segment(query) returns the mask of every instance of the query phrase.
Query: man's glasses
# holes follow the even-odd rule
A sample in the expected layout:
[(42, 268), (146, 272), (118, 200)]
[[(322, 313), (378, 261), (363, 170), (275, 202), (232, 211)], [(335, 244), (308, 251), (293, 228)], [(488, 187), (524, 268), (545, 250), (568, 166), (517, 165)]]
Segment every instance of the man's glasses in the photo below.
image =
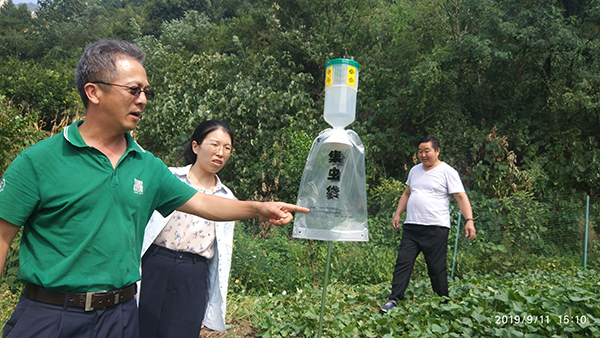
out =
[(118, 84), (108, 83), (100, 81), (95, 81), (90, 83), (98, 84), (102, 84), (106, 85), (117, 86), (129, 89), (130, 92), (132, 96), (139, 97), (142, 91), (145, 95), (147, 100), (153, 100), (154, 98), (155, 93), (150, 89), (146, 89), (144, 90), (139, 87), (135, 86), (129, 87), (131, 86), (120, 85)]

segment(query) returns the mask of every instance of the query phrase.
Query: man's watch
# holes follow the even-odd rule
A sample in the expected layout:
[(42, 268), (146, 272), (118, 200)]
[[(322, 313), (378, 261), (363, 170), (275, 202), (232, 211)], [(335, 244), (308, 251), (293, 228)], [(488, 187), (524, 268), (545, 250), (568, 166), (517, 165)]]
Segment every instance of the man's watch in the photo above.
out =
[(466, 218), (466, 221), (470, 221), (468, 220), (474, 221), (474, 219), (472, 218)]

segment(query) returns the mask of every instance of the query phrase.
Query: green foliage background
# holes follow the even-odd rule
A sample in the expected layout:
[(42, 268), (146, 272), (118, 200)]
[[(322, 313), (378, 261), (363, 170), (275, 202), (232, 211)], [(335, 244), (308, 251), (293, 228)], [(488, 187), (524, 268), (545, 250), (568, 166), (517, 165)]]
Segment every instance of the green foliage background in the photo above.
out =
[[(139, 45), (147, 54), (145, 66), (157, 98), (148, 105), (135, 135), (139, 143), (172, 166), (199, 121), (217, 118), (227, 123), (235, 133), (233, 157), (220, 175), (239, 199), (295, 201), (303, 168), (312, 141), (327, 125), (322, 116), (325, 63), (332, 58), (349, 57), (361, 64), (356, 120), (349, 127), (359, 134), (366, 148), (370, 243), (337, 243), (334, 250), (333, 281), (350, 285), (388, 285), (400, 237), (389, 225), (409, 169), (416, 163), (416, 142), (430, 133), (441, 138), (442, 159), (459, 170), (474, 207), (478, 237), (471, 245), (459, 233), (457, 278), (485, 272), (500, 275), (508, 272), (570, 269), (583, 264), (585, 195), (591, 196), (587, 265), (596, 270), (600, 265), (598, 251), (600, 171), (600, 1), (513, 0), (493, 1), (471, 0), (343, 0), (321, 1), (300, 0), (260, 1), (236, 0), (190, 1), (156, 0), (39, 0), (36, 16), (9, 1), (0, 8), (0, 174), (19, 152), (84, 114), (73, 82), (75, 65), (86, 45), (102, 38), (126, 39)], [(322, 282), (327, 243), (291, 239), (291, 225), (276, 229), (256, 220), (238, 224), (231, 291), (251, 295), (262, 295), (305, 285), (316, 287)], [(15, 242), (2, 280), (13, 293), (19, 290)], [(412, 279), (421, 280), (427, 276), (420, 257)], [(453, 220), (458, 219), (458, 209), (453, 205)], [(453, 228), (450, 245), (457, 239)]]
[(35, 18), (30, 15), (24, 5), (17, 6), (9, 1), (0, 10), (0, 57), (0, 94), (25, 114), (33, 112), (48, 130), (55, 119), (83, 113), (74, 88), (73, 70), (84, 46), (101, 38), (123, 38), (139, 44), (148, 54), (146, 65), (151, 84), (159, 95), (147, 108), (137, 134), (140, 143), (172, 165), (194, 126), (205, 118), (220, 118), (229, 124), (236, 133), (236, 153), (224, 176), (240, 198), (277, 198), (292, 200), (297, 187), (288, 185), (284, 167), (290, 163), (301, 165), (287, 150), (294, 142), (295, 133), (304, 133), (310, 140), (328, 126), (322, 118), (324, 65), (330, 58), (349, 57), (361, 63), (357, 116), (356, 121), (348, 127), (358, 132), (366, 146), (369, 182), (373, 187), (390, 178), (403, 181), (414, 162), (415, 141), (430, 133), (441, 138), (443, 159), (458, 169), (468, 187), (490, 197), (506, 197), (519, 190), (532, 193), (534, 197), (577, 192), (595, 195), (599, 188), (598, 137), (600, 133), (598, 36), (600, 11), (598, 1), (486, 1), (374, 0), (321, 2), (284, 0), (278, 2), (227, 0), (206, 2), (182, 1), (62, 1), (40, 0)]

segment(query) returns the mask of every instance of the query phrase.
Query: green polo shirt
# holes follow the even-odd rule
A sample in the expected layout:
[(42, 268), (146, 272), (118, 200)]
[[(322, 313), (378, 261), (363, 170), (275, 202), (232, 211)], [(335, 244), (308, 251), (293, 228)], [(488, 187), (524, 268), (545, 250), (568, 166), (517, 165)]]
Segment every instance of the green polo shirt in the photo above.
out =
[(165, 216), (190, 199), (197, 191), (181, 181), (169, 171), (162, 161), (143, 149), (126, 133), (127, 149), (114, 169), (105, 155), (96, 149), (86, 145), (77, 128), (84, 121), (79, 121), (64, 129), (62, 133), (42, 141), (22, 152), (7, 169), (0, 183), (0, 218), (23, 228), (20, 252), (20, 265), (19, 278), (25, 283), (31, 283), (50, 289), (68, 292), (82, 292), (117, 289), (131, 284), (139, 280), (140, 255), (145, 226), (155, 209)]

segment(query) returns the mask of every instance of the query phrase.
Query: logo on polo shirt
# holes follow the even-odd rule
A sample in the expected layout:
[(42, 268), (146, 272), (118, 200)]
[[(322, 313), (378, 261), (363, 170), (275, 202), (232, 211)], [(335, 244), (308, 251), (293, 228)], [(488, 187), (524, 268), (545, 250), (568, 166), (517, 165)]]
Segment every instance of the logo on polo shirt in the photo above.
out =
[(139, 180), (134, 178), (134, 183), (133, 190), (135, 194), (138, 194), (143, 195), (143, 181)]
[(2, 192), (4, 190), (5, 186), (5, 180), (3, 177), (0, 181), (0, 192)]

